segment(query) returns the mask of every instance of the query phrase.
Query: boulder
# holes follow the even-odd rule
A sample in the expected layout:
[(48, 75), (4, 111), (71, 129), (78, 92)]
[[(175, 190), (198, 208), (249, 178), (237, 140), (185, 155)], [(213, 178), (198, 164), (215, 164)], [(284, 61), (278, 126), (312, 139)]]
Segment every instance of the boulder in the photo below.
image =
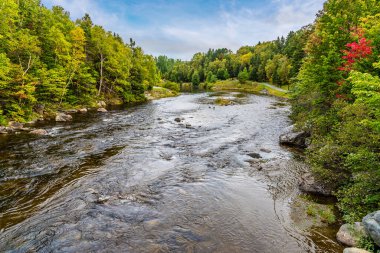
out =
[(22, 123), (17, 122), (13, 121), (10, 121), (8, 125), (9, 127), (15, 129), (15, 130), (20, 129), (22, 129), (24, 127)]
[(183, 121), (182, 120), (181, 118), (175, 118), (174, 121), (179, 122)]
[(365, 230), (368, 234), (374, 241), (379, 247), (380, 245), (380, 211), (376, 211), (376, 212), (371, 213), (364, 217), (362, 221), (363, 225)]
[(363, 249), (355, 248), (345, 248), (343, 252), (344, 253), (371, 253), (368, 251)]
[(0, 134), (7, 134), (8, 132), (6, 127), (0, 126)]
[(39, 114), (41, 115), (45, 114), (44, 113), (45, 106), (42, 104), (38, 104), (34, 107), (34, 111)]
[(332, 190), (327, 186), (323, 183), (315, 179), (315, 178), (312, 173), (308, 172), (308, 173), (303, 174), (300, 179), (298, 184), (299, 188), (302, 192), (310, 193), (320, 195), (327, 196), (331, 196), (332, 194)]
[(55, 121), (59, 122), (63, 122), (70, 121), (72, 120), (72, 116), (64, 113), (58, 113), (55, 118)]
[(104, 108), (98, 108), (97, 111), (100, 112), (106, 112), (108, 111)]
[(309, 144), (310, 146), (310, 140), (307, 138), (311, 136), (310, 135), (309, 133), (305, 131), (301, 131), (295, 132), (293, 126), (287, 128), (287, 131), (279, 137), (279, 140), (280, 144), (290, 146), (301, 148), (307, 148)]
[(97, 103), (98, 107), (106, 107), (106, 103), (103, 101), (98, 101)]
[(87, 108), (81, 108), (83, 109), (79, 109), (78, 112), (79, 113), (87, 113), (88, 112)]
[(353, 247), (358, 245), (360, 238), (366, 235), (366, 233), (363, 226), (361, 222), (356, 222), (353, 224), (345, 224), (341, 226), (336, 236), (338, 241), (343, 244), (347, 246)]
[(257, 159), (261, 159), (262, 158), (260, 154), (256, 153), (250, 153), (246, 155), (250, 156), (252, 158)]
[(48, 133), (46, 130), (42, 129), (38, 129), (31, 131), (30, 134), (39, 135), (47, 135)]

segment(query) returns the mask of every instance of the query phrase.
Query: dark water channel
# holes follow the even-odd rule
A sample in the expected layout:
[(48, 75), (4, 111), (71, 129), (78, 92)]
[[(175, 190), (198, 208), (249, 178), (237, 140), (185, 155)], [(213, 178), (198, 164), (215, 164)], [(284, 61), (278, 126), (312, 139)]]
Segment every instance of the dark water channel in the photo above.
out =
[[(237, 103), (229, 107), (209, 105), (219, 94), (206, 94), (186, 95), (157, 101), (127, 109), (101, 114), (74, 115), (74, 122), (42, 125), (50, 134), (45, 137), (36, 137), (23, 134), (9, 137), (0, 137), (0, 252), (229, 252), (340, 252), (341, 248), (325, 234), (298, 230), (290, 218), (290, 202), (297, 193), (297, 176), (304, 168), (303, 164), (295, 159), (290, 151), (278, 145), (278, 137), (290, 123), (288, 119), (289, 110), (288, 106), (279, 106), (275, 98), (235, 93), (223, 94)], [(176, 122), (174, 118), (181, 118), (181, 122)]]

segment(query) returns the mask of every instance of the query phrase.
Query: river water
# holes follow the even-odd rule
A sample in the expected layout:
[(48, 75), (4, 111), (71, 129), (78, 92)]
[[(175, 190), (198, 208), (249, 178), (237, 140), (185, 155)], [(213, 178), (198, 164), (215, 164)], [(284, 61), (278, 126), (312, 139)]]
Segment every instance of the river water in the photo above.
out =
[[(338, 252), (341, 248), (330, 238), (297, 229), (290, 217), (290, 202), (297, 193), (297, 177), (304, 169), (302, 162), (298, 161), (290, 150), (279, 146), (278, 137), (290, 123), (288, 118), (289, 107), (270, 97), (232, 93), (223, 94), (203, 93), (158, 100), (134, 107), (101, 114), (74, 115), (74, 121), (69, 123), (51, 123), (39, 126), (50, 132), (45, 138), (23, 134), (0, 138), (0, 251), (31, 252), (231, 252)], [(230, 106), (213, 106), (213, 100), (221, 95), (237, 102)]]

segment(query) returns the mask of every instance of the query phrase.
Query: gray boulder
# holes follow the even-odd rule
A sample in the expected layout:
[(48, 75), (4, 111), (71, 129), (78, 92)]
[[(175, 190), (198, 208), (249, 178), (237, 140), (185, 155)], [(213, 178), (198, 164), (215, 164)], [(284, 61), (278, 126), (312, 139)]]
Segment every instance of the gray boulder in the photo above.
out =
[(42, 129), (38, 129), (31, 131), (30, 134), (39, 135), (47, 135), (48, 133), (46, 130)]
[(345, 248), (343, 252), (344, 253), (371, 253), (368, 251), (363, 249), (355, 248)]
[(55, 118), (55, 121), (59, 122), (63, 122), (70, 121), (73, 119), (72, 116), (64, 113), (58, 113)]
[(380, 211), (376, 211), (364, 217), (362, 221), (365, 230), (368, 234), (374, 241), (379, 247), (380, 245)]
[(311, 136), (310, 135), (308, 132), (302, 131), (295, 132), (293, 126), (287, 128), (286, 132), (279, 137), (279, 140), (280, 144), (290, 146), (302, 148), (307, 148), (309, 144), (310, 146), (310, 140), (307, 138)]
[(331, 196), (332, 194), (332, 190), (322, 182), (318, 181), (313, 175), (313, 174), (309, 172), (302, 175), (299, 181), (299, 189), (303, 192), (309, 193), (326, 196)]
[(358, 246), (358, 245), (360, 238), (366, 235), (366, 233), (363, 226), (361, 222), (356, 222), (353, 224), (345, 224), (341, 226), (336, 236), (338, 241), (343, 244), (347, 246), (353, 247)]
[(98, 108), (97, 111), (100, 112), (106, 112), (108, 111), (104, 108)]

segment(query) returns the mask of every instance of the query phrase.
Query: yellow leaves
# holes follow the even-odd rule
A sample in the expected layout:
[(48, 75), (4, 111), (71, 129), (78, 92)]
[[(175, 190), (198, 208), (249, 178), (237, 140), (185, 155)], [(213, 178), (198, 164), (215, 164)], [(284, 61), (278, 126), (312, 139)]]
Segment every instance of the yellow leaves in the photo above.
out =
[(251, 59), (253, 55), (252, 52), (250, 52), (241, 56), (240, 57), (240, 62), (243, 64), (249, 64)]

